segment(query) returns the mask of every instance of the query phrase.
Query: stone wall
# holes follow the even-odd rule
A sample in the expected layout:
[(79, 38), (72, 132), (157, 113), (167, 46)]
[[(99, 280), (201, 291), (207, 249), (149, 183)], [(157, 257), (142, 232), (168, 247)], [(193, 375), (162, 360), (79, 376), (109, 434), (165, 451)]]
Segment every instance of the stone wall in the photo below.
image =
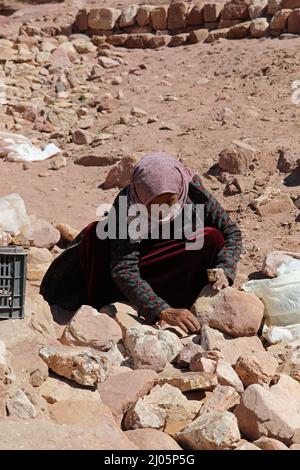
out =
[(169, 4), (157, 6), (149, 5), (130, 5), (123, 9), (107, 8), (100, 8), (82, 9), (78, 12), (74, 27), (75, 32), (85, 33), (95, 37), (99, 35), (98, 42), (105, 41), (116, 46), (123, 46), (131, 48), (157, 48), (165, 45), (174, 46), (200, 42), (212, 42), (219, 38), (240, 39), (247, 37), (259, 38), (266, 36), (278, 36), (284, 33), (300, 34), (300, 0), (230, 0), (226, 2), (218, 2), (208, 3), (204, 0), (198, 0), (192, 4), (184, 1), (176, 0)]

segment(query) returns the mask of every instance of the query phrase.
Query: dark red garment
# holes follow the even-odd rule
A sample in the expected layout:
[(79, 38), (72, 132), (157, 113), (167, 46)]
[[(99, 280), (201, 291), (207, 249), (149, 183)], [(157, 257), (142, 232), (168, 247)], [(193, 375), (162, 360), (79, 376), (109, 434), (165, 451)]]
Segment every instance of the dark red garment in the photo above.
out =
[[(186, 240), (148, 241), (142, 241), (140, 247), (141, 256), (139, 262), (140, 276), (149, 283), (156, 294), (166, 301), (173, 308), (190, 308), (203, 287), (207, 284), (207, 269), (214, 267), (216, 257), (224, 244), (224, 239), (220, 231), (214, 228), (209, 227), (204, 229), (204, 244), (202, 248), (197, 250), (186, 250)], [(81, 261), (86, 280), (88, 293), (88, 303), (98, 309), (106, 304), (117, 301), (124, 300), (124, 296), (114, 282), (110, 273), (110, 251), (109, 240), (99, 240), (96, 235), (96, 228), (97, 222), (89, 225), (84, 232), (81, 247)]]

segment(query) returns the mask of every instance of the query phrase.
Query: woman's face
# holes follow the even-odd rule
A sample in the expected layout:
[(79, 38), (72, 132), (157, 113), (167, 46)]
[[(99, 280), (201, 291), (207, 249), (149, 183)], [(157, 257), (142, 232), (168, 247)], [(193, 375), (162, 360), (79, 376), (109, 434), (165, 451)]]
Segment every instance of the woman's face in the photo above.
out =
[[(151, 210), (151, 207), (155, 205), (164, 205), (169, 207), (170, 208), (175, 204), (178, 202), (178, 195), (173, 193), (164, 193), (156, 197), (147, 205), (147, 209), (150, 214)], [(166, 217), (167, 213), (159, 211), (159, 219)]]

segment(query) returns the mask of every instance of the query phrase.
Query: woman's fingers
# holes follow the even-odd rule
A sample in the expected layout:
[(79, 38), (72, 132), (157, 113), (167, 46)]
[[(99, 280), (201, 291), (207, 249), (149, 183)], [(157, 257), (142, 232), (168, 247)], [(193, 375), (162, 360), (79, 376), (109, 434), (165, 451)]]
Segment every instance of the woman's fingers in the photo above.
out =
[(183, 322), (179, 322), (175, 324), (177, 325), (176, 326), (180, 327), (184, 332), (189, 333), (189, 329), (188, 328)]
[(186, 318), (186, 319), (183, 320), (185, 325), (186, 325), (189, 331), (193, 333), (194, 333), (198, 330), (197, 329), (194, 325), (190, 320)]
[(200, 324), (196, 316), (194, 315), (188, 310), (187, 313), (187, 318), (192, 324), (196, 330), (199, 330), (200, 328)]

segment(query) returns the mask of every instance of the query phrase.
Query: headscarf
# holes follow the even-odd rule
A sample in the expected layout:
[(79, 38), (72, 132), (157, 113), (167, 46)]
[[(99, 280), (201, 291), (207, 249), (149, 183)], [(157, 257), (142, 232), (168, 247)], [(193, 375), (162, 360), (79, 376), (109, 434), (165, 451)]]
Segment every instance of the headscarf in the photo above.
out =
[(178, 198), (177, 204), (182, 209), (187, 200), (189, 187), (189, 184), (195, 174), (191, 169), (185, 167), (180, 161), (168, 154), (163, 152), (159, 152), (143, 157), (134, 169), (131, 177), (131, 181), (128, 192), (129, 204), (142, 204), (146, 206), (156, 197), (164, 193), (170, 193), (177, 194)]

